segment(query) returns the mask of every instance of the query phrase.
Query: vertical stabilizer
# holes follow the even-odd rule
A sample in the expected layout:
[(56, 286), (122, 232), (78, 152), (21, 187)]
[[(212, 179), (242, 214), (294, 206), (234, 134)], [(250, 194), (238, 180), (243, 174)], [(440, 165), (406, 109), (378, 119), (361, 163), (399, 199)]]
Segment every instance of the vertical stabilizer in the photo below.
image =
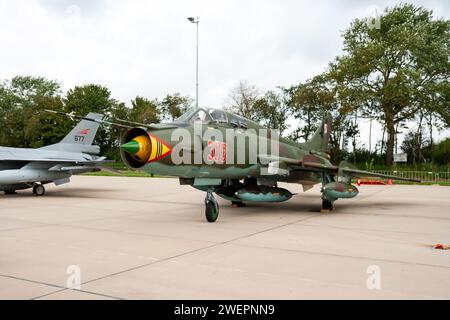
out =
[[(81, 120), (75, 127), (66, 137), (62, 139), (60, 143), (67, 144), (88, 145), (92, 145), (96, 135), (98, 129), (100, 124), (96, 122), (87, 120)], [(88, 118), (98, 120), (102, 120), (103, 115), (95, 113), (90, 113), (85, 117)]]
[(329, 151), (329, 142), (331, 134), (332, 126), (332, 120), (331, 116), (326, 116), (319, 127), (316, 131), (312, 138), (305, 144), (309, 149), (319, 152), (328, 153)]
[[(99, 146), (92, 145), (100, 125), (98, 122), (86, 120), (83, 119), (76, 125), (74, 129), (58, 143), (51, 145), (43, 147), (41, 149), (58, 151), (75, 152), (81, 152), (91, 154), (99, 154), (100, 150)], [(85, 118), (96, 120), (102, 120), (103, 115), (95, 113), (89, 113)]]

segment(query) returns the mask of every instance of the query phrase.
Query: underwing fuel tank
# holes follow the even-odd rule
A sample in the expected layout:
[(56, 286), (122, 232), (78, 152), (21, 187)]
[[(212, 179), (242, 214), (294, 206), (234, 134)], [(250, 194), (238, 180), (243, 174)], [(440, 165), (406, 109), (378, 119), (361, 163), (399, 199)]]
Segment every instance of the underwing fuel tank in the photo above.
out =
[(240, 189), (235, 193), (236, 197), (246, 202), (283, 202), (289, 200), (293, 195), (291, 192), (285, 189), (276, 187), (260, 186), (251, 186), (253, 187), (248, 187)]
[(330, 200), (335, 200), (341, 198), (352, 198), (358, 195), (359, 191), (356, 187), (350, 184), (348, 184), (337, 182), (333, 182), (326, 185), (325, 185), (323, 189), (323, 193), (326, 198)]

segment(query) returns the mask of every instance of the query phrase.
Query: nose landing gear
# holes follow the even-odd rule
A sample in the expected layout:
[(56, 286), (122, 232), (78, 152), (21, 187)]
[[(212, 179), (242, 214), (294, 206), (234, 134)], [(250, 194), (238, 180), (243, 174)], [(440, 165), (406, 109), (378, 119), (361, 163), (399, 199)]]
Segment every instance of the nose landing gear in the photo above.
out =
[(217, 200), (214, 198), (212, 190), (208, 190), (207, 193), (205, 200), (205, 215), (208, 222), (214, 222), (217, 220), (219, 213), (219, 206)]

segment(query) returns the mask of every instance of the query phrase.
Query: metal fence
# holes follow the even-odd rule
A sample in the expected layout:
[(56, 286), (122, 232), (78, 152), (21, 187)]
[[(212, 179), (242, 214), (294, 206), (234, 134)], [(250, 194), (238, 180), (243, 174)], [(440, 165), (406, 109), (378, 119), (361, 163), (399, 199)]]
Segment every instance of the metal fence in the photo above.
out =
[(375, 170), (370, 171), (381, 174), (392, 175), (400, 177), (413, 179), (417, 179), (423, 182), (435, 183), (442, 182), (450, 182), (450, 171), (437, 172), (419, 171), (391, 171)]

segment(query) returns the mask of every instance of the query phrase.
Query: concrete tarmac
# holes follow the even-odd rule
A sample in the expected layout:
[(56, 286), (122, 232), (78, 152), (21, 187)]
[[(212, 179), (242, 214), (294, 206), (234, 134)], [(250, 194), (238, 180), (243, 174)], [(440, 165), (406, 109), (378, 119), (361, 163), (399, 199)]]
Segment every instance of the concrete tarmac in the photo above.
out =
[(20, 191), (18, 195), (0, 196), (0, 299), (349, 299), (450, 299), (450, 251), (432, 249), (436, 243), (450, 244), (450, 187), (430, 186), (361, 186), (359, 197), (337, 200), (333, 213), (321, 214), (319, 210), (321, 204), (319, 186), (303, 194), (300, 185), (281, 185), (297, 193), (289, 202), (274, 204), (251, 204), (244, 208), (231, 208), (228, 201), (220, 199), (220, 215), (217, 223), (207, 223), (204, 216), (204, 193), (187, 186), (179, 186), (177, 179), (102, 177), (76, 176), (67, 186), (48, 185), (46, 197), (34, 197), (30, 190)]

